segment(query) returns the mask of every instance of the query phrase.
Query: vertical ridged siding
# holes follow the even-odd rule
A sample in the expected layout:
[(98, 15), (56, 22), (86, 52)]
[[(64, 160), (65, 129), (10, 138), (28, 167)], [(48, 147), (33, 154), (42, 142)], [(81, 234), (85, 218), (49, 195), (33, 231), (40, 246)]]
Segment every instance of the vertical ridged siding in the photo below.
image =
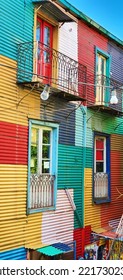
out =
[(87, 226), (91, 225), (92, 229), (97, 228), (101, 226), (101, 212), (100, 214), (101, 205), (96, 205), (92, 203), (92, 169), (86, 168), (85, 171), (85, 226)]
[(0, 253), (0, 260), (26, 260), (26, 249), (23, 247), (16, 249), (7, 251), (2, 253)]
[[(5, 0), (7, 1), (1, 0), (2, 14), (1, 13), (2, 18), (1, 23), (1, 47), (0, 52), (1, 54), (6, 56), (15, 60), (17, 60), (17, 44), (21, 43), (22, 42), (32, 41), (33, 39), (33, 5), (31, 0), (24, 1), (16, 0), (18, 1), (12, 0), (13, 1)], [(9, 19), (8, 16), (8, 12), (9, 14)], [(16, 20), (16, 25), (15, 22), (15, 18)], [(6, 28), (6, 33), (5, 31)]]
[[(72, 242), (73, 240), (74, 219), (74, 212), (72, 208), (71, 204), (66, 194), (65, 190), (58, 190), (57, 193), (57, 203), (55, 213), (54, 211), (44, 212), (42, 215), (42, 243), (47, 244), (47, 245), (52, 244), (56, 242)], [(71, 196), (72, 199), (73, 197), (73, 190), (69, 188), (69, 192)]]

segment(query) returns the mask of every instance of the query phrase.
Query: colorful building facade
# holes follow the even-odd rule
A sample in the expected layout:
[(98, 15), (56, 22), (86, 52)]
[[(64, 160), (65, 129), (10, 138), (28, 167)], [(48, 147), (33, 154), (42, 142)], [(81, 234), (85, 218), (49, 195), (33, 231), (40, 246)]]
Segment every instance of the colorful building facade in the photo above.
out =
[[(123, 193), (122, 176), (123, 141), (122, 106), (122, 66), (123, 46), (122, 42), (91, 21), (66, 1), (48, 1), (28, 0), (23, 3), (14, 0), (11, 4), (2, 0), (3, 13), (2, 32), (2, 39), (0, 61), (1, 77), (0, 81), (1, 97), (0, 132), (0, 179), (0, 220), (1, 226), (0, 259), (79, 259), (88, 248), (92, 249), (96, 242), (97, 247), (107, 241), (107, 247), (111, 247), (104, 233), (110, 226), (110, 232), (115, 221), (120, 219), (122, 212)], [(113, 89), (114, 96), (119, 101), (115, 104), (109, 104)]]

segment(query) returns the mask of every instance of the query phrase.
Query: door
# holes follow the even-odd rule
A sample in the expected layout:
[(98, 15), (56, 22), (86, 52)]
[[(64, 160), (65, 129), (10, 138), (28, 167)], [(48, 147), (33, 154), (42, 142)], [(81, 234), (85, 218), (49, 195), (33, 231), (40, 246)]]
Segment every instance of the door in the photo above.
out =
[(37, 43), (38, 41), (37, 54), (37, 75), (41, 78), (42, 78), (44, 83), (47, 84), (51, 84), (52, 70), (52, 48), (53, 26), (39, 18), (37, 19), (36, 38)]
[(105, 88), (106, 66), (106, 58), (100, 54), (98, 52), (97, 57), (97, 69), (96, 74), (97, 80), (96, 95), (96, 101), (98, 104), (102, 104), (103, 106), (103, 102), (105, 101), (105, 89), (107, 88)]

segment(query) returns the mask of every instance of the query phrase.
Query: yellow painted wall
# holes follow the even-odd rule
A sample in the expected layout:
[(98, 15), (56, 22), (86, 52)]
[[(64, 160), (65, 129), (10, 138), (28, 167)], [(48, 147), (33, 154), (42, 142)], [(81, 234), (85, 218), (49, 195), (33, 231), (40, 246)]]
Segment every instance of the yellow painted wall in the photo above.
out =
[(28, 216), (25, 230), (25, 247), (28, 248), (35, 248), (43, 246), (41, 239), (42, 239), (41, 231), (42, 217), (42, 213), (34, 213), (36, 214), (32, 214)]
[[(17, 66), (16, 62), (11, 59), (8, 58), (3, 56), (0, 56), (0, 64), (1, 62), (0, 71), (0, 101), (1, 99), (0, 106), (0, 121), (4, 121), (16, 124), (26, 125), (27, 127), (28, 123), (28, 118), (31, 118), (40, 119), (40, 94), (36, 92), (34, 89), (31, 93), (30, 89), (25, 89), (21, 87), (16, 84)], [(22, 102), (18, 102), (22, 99)], [(18, 104), (19, 103), (19, 106), (17, 106)]]
[[(0, 164), (0, 252), (4, 251), (17, 248), (22, 247), (30, 243), (39, 242), (41, 243), (41, 214), (36, 214), (27, 216), (26, 210), (27, 188), (27, 165), (4, 164)], [(17, 65), (15, 61), (6, 57), (0, 56), (0, 101), (0, 121), (23, 125), (28, 127), (28, 118), (40, 119), (40, 97), (39, 93), (25, 89), (21, 87), (16, 84)], [(21, 98), (23, 100), (20, 102)]]
[(90, 225), (91, 225), (92, 229), (93, 230), (101, 227), (101, 222), (100, 205), (97, 205), (93, 204), (92, 199), (92, 169), (90, 168), (86, 168), (85, 171), (84, 186), (85, 184), (85, 226)]

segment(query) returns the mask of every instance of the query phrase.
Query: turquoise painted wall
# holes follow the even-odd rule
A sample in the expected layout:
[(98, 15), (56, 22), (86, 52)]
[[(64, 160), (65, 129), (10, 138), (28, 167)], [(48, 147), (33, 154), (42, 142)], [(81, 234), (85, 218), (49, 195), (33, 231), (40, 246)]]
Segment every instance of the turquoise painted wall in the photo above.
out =
[[(17, 44), (29, 41), (32, 41), (33, 37), (33, 7), (32, 0), (5, 0), (1, 0), (0, 5), (1, 3), (1, 11), (2, 9), (1, 16), (1, 35), (0, 54), (1, 54), (10, 58), (17, 60)], [(9, 15), (8, 13), (9, 10)]]
[(86, 142), (86, 168), (93, 168), (93, 132), (95, 131), (110, 134), (110, 135), (112, 134), (123, 135), (123, 118), (120, 118), (107, 113), (101, 112), (96, 113), (94, 110), (89, 110), (88, 108), (87, 115), (87, 123)]
[(78, 221), (78, 216), (79, 216), (82, 224), (83, 220), (82, 206), (83, 196), (83, 192), (82, 194), (83, 185), (82, 187), (83, 181), (83, 175), (84, 177), (82, 166), (83, 162), (83, 148), (81, 147), (70, 146), (64, 145), (59, 145), (58, 154), (58, 189), (62, 188), (73, 188), (74, 190), (74, 203), (75, 201), (77, 212), (76, 210), (74, 222), (75, 222), (75, 228), (79, 228), (80, 226), (79, 219)]

